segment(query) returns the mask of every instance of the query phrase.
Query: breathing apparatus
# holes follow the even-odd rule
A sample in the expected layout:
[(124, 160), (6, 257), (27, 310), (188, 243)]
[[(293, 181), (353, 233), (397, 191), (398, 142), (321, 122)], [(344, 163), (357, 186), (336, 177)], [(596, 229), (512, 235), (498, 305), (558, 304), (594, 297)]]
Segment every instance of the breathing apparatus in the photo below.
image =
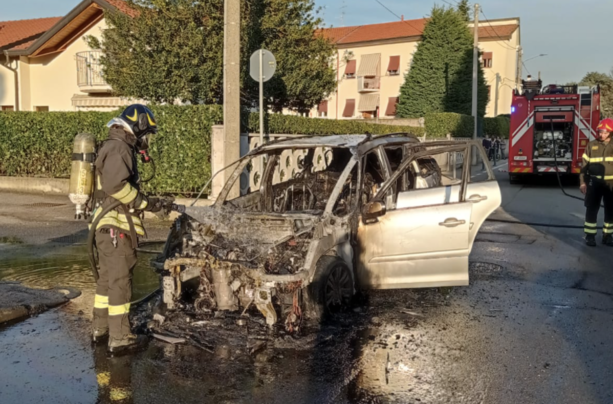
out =
[[(87, 219), (97, 207), (94, 199), (95, 185), (95, 162), (99, 148), (103, 142), (97, 145), (95, 137), (91, 134), (84, 133), (76, 135), (74, 142), (69, 191), (69, 198), (76, 206), (75, 219)], [(157, 133), (157, 127), (153, 113), (146, 106), (135, 104), (126, 108), (121, 115), (108, 122), (107, 127), (111, 128), (115, 126), (120, 127), (128, 133), (136, 137), (136, 147), (143, 163), (152, 165), (152, 175), (146, 179), (141, 179), (139, 183), (145, 183), (152, 180), (156, 172), (155, 161), (147, 154), (151, 135)]]

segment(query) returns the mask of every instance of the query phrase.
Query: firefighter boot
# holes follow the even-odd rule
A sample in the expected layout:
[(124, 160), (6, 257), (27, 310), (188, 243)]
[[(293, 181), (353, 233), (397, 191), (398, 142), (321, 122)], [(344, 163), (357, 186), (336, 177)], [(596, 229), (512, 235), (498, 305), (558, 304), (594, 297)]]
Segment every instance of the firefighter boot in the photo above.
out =
[(603, 244), (607, 246), (613, 246), (613, 235), (611, 234), (607, 234), (603, 236), (602, 243)]
[(588, 246), (592, 247), (596, 246), (596, 240), (595, 236), (591, 234), (587, 234), (585, 237), (585, 242)]
[(109, 341), (108, 352), (112, 355), (118, 355), (129, 352), (133, 352), (137, 351), (146, 347), (147, 343), (147, 337), (142, 335), (137, 336), (133, 334), (129, 334), (119, 338), (110, 338)]
[(92, 333), (92, 342), (95, 344), (101, 342), (103, 342), (107, 340), (109, 336), (109, 332), (108, 328), (93, 328)]

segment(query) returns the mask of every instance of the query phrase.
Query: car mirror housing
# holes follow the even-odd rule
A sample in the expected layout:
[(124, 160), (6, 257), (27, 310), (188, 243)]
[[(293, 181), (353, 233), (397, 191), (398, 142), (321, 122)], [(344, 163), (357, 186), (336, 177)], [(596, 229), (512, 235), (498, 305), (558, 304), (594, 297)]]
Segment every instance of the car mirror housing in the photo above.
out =
[(386, 207), (384, 203), (377, 201), (373, 201), (375, 202), (370, 202), (363, 206), (362, 211), (362, 217), (364, 222), (367, 223), (371, 222), (376, 221), (375, 219), (386, 214)]

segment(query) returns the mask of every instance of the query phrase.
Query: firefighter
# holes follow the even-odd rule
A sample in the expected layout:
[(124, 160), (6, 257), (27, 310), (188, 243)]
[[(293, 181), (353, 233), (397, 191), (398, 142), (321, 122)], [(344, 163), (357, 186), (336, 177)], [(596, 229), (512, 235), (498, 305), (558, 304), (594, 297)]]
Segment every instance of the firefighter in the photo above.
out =
[(96, 189), (94, 196), (101, 204), (93, 215), (94, 220), (102, 210), (119, 201), (121, 205), (104, 216), (97, 225), (95, 238), (99, 259), (99, 277), (95, 294), (92, 340), (98, 342), (108, 339), (108, 352), (115, 353), (144, 346), (146, 340), (144, 336), (137, 337), (131, 333), (129, 319), (133, 270), (137, 262), (136, 249), (139, 237), (145, 237), (145, 231), (139, 216), (142, 211), (160, 212), (170, 201), (145, 196), (139, 189), (140, 178), (137, 169), (136, 157), (139, 152), (147, 150), (150, 136), (158, 132), (154, 115), (147, 107), (139, 104), (128, 106), (121, 115), (108, 123), (109, 131), (107, 140), (101, 145), (95, 163), (96, 173)]
[(585, 241), (588, 246), (596, 246), (597, 218), (601, 202), (604, 201), (604, 208), (605, 214), (602, 243), (608, 246), (613, 246), (613, 144), (611, 140), (613, 129), (613, 119), (604, 119), (598, 126), (598, 135), (597, 139), (588, 143), (583, 158), (583, 165), (580, 177), (580, 190), (585, 196), (586, 217), (585, 224)]

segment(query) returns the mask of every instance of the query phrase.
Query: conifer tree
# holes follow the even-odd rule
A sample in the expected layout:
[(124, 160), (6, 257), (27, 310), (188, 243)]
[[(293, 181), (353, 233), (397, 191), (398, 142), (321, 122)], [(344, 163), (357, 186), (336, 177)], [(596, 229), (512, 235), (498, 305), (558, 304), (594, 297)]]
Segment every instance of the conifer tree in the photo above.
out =
[[(454, 9), (435, 6), (425, 27), (422, 38), (413, 57), (412, 64), (401, 89), (400, 99), (397, 110), (399, 117), (418, 118), (434, 112), (453, 112), (471, 115), (472, 90), (473, 38), (467, 23), (465, 12)], [(478, 114), (483, 117), (488, 100), (488, 92), (481, 66), (480, 65), (478, 79), (479, 88), (478, 107)]]

